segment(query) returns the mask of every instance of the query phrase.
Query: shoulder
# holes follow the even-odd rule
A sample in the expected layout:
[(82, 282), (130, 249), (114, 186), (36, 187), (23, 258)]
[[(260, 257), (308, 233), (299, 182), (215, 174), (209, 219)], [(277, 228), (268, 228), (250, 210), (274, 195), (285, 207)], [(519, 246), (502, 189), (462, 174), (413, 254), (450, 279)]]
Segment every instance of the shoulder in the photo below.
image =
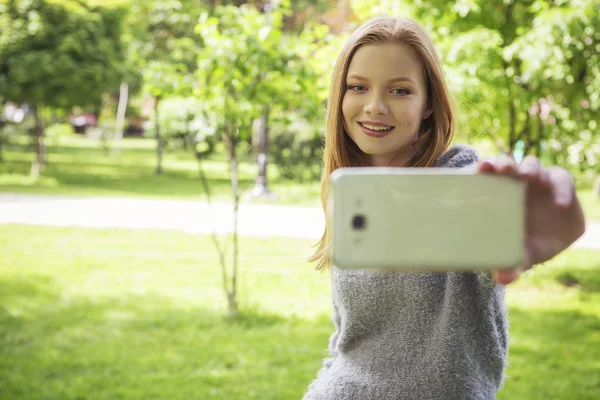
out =
[(455, 168), (459, 168), (472, 166), (478, 162), (479, 158), (476, 152), (473, 148), (467, 145), (461, 144), (453, 147), (446, 152), (436, 161), (435, 166), (436, 167)]

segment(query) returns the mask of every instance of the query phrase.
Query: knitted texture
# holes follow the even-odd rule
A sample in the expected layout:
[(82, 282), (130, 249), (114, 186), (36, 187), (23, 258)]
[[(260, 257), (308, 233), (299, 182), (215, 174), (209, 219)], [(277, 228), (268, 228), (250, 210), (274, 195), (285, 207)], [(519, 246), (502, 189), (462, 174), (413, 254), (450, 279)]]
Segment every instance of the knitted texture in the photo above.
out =
[[(489, 274), (464, 272), (433, 273), (427, 272), (386, 272), (374, 270), (344, 270), (332, 267), (333, 322), (335, 330), (329, 341), (330, 358), (325, 359), (322, 368), (304, 396), (303, 400), (384, 400), (401, 399), (446, 400), (493, 399), (503, 380), (503, 371), (506, 364), (508, 343), (506, 312), (503, 286), (496, 285)], [(478, 160), (476, 153), (468, 146), (456, 146), (444, 154), (436, 163), (436, 167), (473, 167)]]

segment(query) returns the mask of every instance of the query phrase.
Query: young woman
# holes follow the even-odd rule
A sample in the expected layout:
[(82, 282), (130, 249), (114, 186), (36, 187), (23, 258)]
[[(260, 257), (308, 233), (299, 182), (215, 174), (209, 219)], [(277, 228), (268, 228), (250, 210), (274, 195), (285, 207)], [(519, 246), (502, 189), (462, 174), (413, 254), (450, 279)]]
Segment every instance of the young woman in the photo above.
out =
[(334, 70), (329, 95), (322, 189), (323, 208), (326, 204), (328, 177), (336, 168), (360, 166), (429, 167), (476, 167), (478, 173), (513, 175), (527, 182), (526, 246), (529, 261), (519, 269), (495, 271), (491, 274), (457, 272), (441, 273), (410, 273), (363, 270), (340, 270), (329, 264), (327, 228), (313, 259), (321, 270), (331, 268), (332, 280), (334, 332), (330, 339), (329, 350), (331, 354), (304, 396), (304, 400), (477, 399), (493, 399), (503, 380), (503, 371), (507, 361), (508, 338), (503, 285), (514, 281), (522, 271), (550, 259), (573, 243), (585, 230), (584, 218), (569, 173), (558, 167), (544, 168), (535, 157), (526, 157), (519, 166), (509, 156), (501, 156), (494, 162), (479, 162), (476, 153), (468, 146), (457, 146), (448, 150), (455, 127), (450, 97), (441, 64), (431, 41), (422, 27), (412, 20), (387, 17), (378, 17), (369, 21), (355, 31), (341, 52)]

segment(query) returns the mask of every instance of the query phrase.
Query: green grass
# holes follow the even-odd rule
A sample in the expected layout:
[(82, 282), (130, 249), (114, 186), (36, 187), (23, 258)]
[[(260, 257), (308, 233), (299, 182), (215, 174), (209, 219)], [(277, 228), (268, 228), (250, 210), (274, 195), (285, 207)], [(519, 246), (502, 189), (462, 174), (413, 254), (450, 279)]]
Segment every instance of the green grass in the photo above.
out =
[[(191, 154), (181, 149), (169, 149), (165, 152), (163, 161), (164, 173), (160, 176), (156, 175), (155, 139), (124, 139), (121, 156), (114, 156), (104, 151), (100, 142), (79, 136), (62, 136), (48, 142), (48, 165), (39, 180), (33, 181), (29, 175), (33, 154), (23, 140), (3, 150), (4, 161), (0, 163), (0, 192), (84, 196), (128, 196), (181, 199), (195, 199), (206, 200), (199, 176), (199, 166)], [(280, 179), (275, 166), (271, 165), (268, 170), (269, 187), (277, 196), (276, 203), (319, 207), (319, 183), (287, 181)], [(203, 162), (203, 167), (209, 181), (214, 200), (231, 201), (231, 190), (228, 165), (223, 155), (217, 155)], [(240, 187), (243, 194), (242, 201), (273, 202), (265, 199), (252, 200), (248, 192), (253, 188), (257, 170), (253, 157), (243, 157), (240, 167)], [(595, 198), (587, 187), (579, 193), (587, 218), (600, 220), (600, 199)]]
[[(155, 139), (124, 139), (121, 155), (117, 156), (105, 151), (100, 142), (79, 136), (68, 136), (48, 143), (48, 164), (39, 180), (33, 181), (30, 176), (31, 162), (34, 156), (29, 147), (22, 142), (7, 146), (3, 151), (4, 162), (0, 162), (0, 192), (70, 195), (79, 196), (129, 196), (163, 198), (206, 199), (199, 173), (199, 165), (190, 152), (179, 148), (165, 150), (163, 161), (163, 174), (157, 177)], [(268, 169), (269, 187), (277, 196), (277, 203), (319, 206), (319, 182), (302, 183), (286, 181), (279, 178), (276, 167), (272, 165)], [(210, 183), (210, 189), (214, 200), (231, 201), (231, 188), (228, 164), (223, 155), (217, 155), (203, 162), (203, 168)], [(254, 157), (243, 157), (239, 167), (240, 185), (244, 201), (251, 201), (249, 191), (254, 187), (257, 169)]]
[(584, 210), (586, 218), (595, 220), (600, 221), (600, 198), (594, 197), (590, 189), (589, 191), (581, 191), (579, 194), (580, 201)]
[(232, 321), (223, 317), (224, 301), (215, 252), (209, 239), (185, 234), (150, 231), (64, 229), (17, 226), (0, 226), (0, 252), (3, 256), (0, 273), (0, 399), (267, 399), (298, 398), (313, 376), (321, 358), (330, 332), (328, 283), (326, 276), (314, 272), (305, 261), (310, 252), (310, 242), (278, 239), (241, 239), (240, 301), (243, 307), (240, 320)]
[(569, 250), (549, 263), (538, 267), (521, 278), (517, 285), (508, 287), (507, 300), (510, 309), (509, 316), (511, 325), (510, 366), (507, 371), (508, 379), (505, 389), (500, 392), (499, 399), (594, 399), (600, 397), (600, 302), (600, 252), (576, 250)]
[[(0, 399), (12, 399), (171, 399), (299, 399), (321, 365), (331, 330), (329, 277), (318, 273), (305, 261), (310, 253), (310, 240), (241, 237), (240, 302), (243, 310), (238, 321), (223, 317), (224, 303), (216, 254), (208, 237), (165, 231), (107, 230), (1, 225), (0, 236)], [(552, 262), (529, 273), (509, 289), (507, 297), (510, 308), (511, 338), (509, 378), (498, 399), (597, 399), (600, 395), (600, 307), (600, 251), (569, 250)]]

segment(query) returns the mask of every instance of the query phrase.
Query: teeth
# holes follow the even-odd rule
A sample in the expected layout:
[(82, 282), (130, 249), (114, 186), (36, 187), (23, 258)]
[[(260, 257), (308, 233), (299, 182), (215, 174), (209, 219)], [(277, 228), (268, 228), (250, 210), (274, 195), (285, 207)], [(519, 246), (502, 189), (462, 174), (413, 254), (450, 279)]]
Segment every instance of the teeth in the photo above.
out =
[(361, 124), (365, 127), (371, 130), (380, 131), (385, 131), (390, 129), (390, 127), (377, 127), (365, 124)]

